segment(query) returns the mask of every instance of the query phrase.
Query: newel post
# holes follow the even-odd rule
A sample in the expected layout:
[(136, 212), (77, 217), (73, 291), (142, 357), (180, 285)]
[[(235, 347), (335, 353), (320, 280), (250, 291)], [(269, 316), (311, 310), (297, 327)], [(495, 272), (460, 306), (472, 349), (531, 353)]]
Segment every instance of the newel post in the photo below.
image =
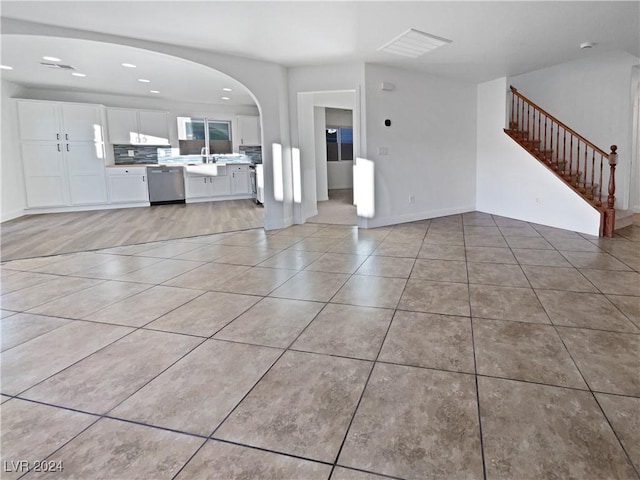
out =
[(607, 209), (605, 215), (604, 235), (608, 237), (613, 237), (615, 226), (615, 210), (614, 206), (615, 198), (615, 170), (617, 162), (617, 145), (611, 145), (611, 152), (609, 155), (610, 175), (608, 189)]

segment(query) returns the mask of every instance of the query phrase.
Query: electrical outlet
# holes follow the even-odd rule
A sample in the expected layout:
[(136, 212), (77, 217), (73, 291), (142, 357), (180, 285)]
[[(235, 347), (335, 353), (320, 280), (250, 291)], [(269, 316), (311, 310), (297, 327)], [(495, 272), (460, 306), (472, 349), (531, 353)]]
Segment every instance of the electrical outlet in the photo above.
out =
[(134, 150), (128, 150), (128, 157), (134, 157), (135, 155), (135, 154)]
[(411, 194), (409, 198), (409, 202), (410, 204), (414, 204), (415, 202), (415, 195)]
[(540, 200), (539, 196), (538, 198), (537, 196), (535, 200), (537, 204), (538, 203), (541, 203)]
[(378, 155), (388, 155), (389, 150), (388, 147), (384, 147), (380, 146), (378, 148)]

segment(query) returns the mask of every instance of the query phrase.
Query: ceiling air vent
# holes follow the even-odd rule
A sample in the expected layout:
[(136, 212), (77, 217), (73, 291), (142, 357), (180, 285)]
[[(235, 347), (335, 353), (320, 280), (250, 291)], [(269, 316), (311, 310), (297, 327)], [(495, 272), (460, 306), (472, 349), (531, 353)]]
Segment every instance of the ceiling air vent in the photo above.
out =
[(40, 64), (48, 68), (58, 69), (65, 70), (74, 70), (76, 69), (72, 66), (63, 64), (56, 63), (40, 62)]
[(447, 39), (428, 34), (424, 32), (414, 29), (410, 29), (399, 35), (378, 49), (380, 51), (411, 58), (416, 58), (432, 50), (452, 42), (453, 41)]

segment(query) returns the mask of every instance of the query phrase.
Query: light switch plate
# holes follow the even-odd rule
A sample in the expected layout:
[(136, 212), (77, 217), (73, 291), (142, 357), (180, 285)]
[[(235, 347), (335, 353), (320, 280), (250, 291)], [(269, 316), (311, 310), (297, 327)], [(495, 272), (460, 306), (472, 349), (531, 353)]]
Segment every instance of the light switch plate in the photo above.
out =
[(128, 150), (128, 157), (134, 157), (135, 155), (135, 154), (134, 150)]
[(388, 147), (384, 147), (380, 146), (378, 148), (378, 155), (388, 155), (389, 150)]

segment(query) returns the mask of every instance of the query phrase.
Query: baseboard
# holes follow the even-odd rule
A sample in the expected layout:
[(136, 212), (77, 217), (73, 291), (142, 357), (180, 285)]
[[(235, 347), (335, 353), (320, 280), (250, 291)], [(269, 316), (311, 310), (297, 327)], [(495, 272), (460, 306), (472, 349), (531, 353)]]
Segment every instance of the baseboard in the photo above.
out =
[(4, 212), (1, 217), (0, 222), (4, 222), (16, 219), (25, 215), (25, 213), (24, 209), (18, 209), (20, 210), (16, 210), (9, 212)]
[(74, 206), (63, 207), (31, 208), (25, 209), (24, 215), (51, 213), (62, 213), (86, 211), (104, 210), (115, 209), (141, 207), (150, 207), (150, 202), (137, 202), (135, 203), (115, 203), (96, 205)]
[(270, 219), (268, 221), (267, 216), (265, 216), (264, 223), (264, 229), (268, 231), (271, 230), (277, 230), (281, 229), (286, 228), (293, 225), (293, 217), (288, 217), (280, 219), (280, 218), (274, 221)]
[(475, 205), (470, 205), (468, 206), (462, 206), (443, 209), (426, 211), (422, 212), (404, 214), (391, 217), (375, 217), (368, 220), (366, 228), (374, 228), (428, 219), (436, 218), (445, 216), (471, 212), (475, 210)]

